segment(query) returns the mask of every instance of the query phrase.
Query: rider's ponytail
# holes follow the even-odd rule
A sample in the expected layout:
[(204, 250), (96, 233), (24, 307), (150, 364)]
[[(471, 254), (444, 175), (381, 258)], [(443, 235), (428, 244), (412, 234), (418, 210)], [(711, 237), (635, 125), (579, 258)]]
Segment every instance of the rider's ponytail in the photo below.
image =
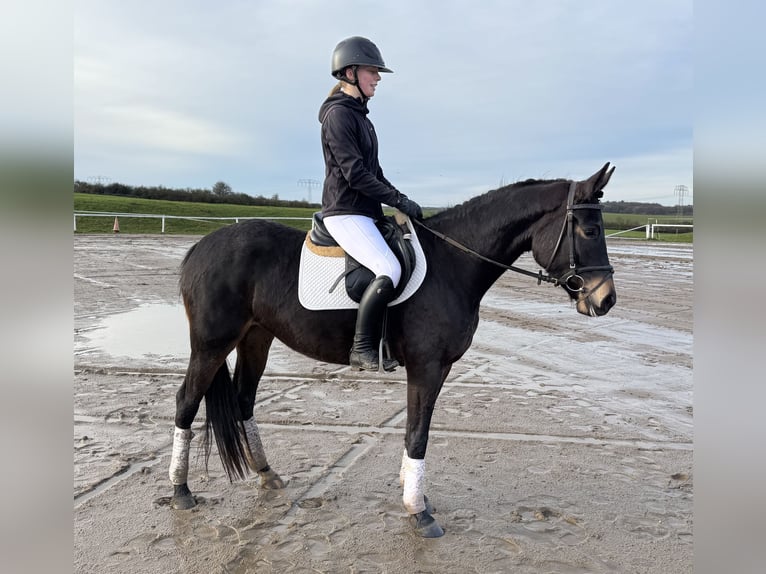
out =
[(331, 90), (329, 94), (328, 93), (328, 97), (330, 97), (336, 94), (341, 91), (342, 86), (341, 82), (338, 82)]

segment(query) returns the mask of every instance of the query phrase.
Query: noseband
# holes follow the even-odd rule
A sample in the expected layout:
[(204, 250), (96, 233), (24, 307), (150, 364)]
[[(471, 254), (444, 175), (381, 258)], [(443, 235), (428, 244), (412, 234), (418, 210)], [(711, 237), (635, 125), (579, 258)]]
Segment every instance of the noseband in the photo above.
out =
[[(544, 281), (556, 286), (562, 285), (571, 292), (583, 292), (585, 282), (580, 273), (595, 271), (608, 271), (608, 273), (596, 287), (593, 292), (614, 273), (612, 265), (577, 267), (575, 254), (574, 227), (574, 210), (581, 209), (603, 209), (601, 204), (573, 204), (576, 182), (572, 181), (568, 192), (566, 217), (556, 245), (551, 254), (546, 270), (551, 266), (565, 236), (569, 236), (569, 257), (570, 263), (569, 270), (559, 277), (554, 277), (549, 274), (544, 275), (542, 270), (536, 273), (511, 265), (507, 265), (486, 257), (439, 232), (428, 227), (419, 220), (413, 219), (416, 224), (453, 246), (481, 260), (505, 269), (536, 278), (538, 286)], [(601, 225), (603, 233), (603, 219)]]

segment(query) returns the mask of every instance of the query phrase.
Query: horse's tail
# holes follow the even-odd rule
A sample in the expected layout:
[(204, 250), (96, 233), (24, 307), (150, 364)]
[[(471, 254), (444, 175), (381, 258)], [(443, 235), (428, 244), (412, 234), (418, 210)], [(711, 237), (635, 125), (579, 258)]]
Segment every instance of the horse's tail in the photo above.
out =
[(212, 429), (221, 461), (230, 481), (238, 478), (243, 479), (248, 473), (247, 456), (243, 442), (244, 432), (235, 390), (227, 364), (224, 362), (215, 374), (213, 381), (205, 395), (206, 413), (205, 432), (203, 442), (205, 453), (205, 462), (206, 466), (209, 459), (211, 445), (210, 436)]

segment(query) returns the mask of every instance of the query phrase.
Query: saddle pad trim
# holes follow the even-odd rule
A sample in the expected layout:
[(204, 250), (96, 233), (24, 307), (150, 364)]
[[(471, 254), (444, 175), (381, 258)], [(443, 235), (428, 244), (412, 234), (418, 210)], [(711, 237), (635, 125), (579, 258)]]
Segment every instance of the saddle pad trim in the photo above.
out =
[(305, 243), (306, 247), (312, 252), (324, 257), (345, 257), (345, 251), (339, 246), (323, 246), (317, 245), (311, 240), (309, 231), (306, 236)]

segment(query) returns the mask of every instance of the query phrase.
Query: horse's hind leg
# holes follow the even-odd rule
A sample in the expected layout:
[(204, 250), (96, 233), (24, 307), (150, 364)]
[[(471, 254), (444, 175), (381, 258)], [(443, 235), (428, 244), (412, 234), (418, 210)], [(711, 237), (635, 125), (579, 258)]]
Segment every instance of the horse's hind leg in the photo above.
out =
[(239, 405), (245, 430), (245, 436), (247, 443), (248, 464), (253, 471), (257, 472), (260, 478), (260, 486), (265, 489), (278, 489), (284, 487), (284, 483), (278, 474), (269, 466), (254, 415), (254, 406), (258, 385), (265, 369), (273, 336), (258, 326), (253, 326), (240, 342), (237, 348), (237, 361), (234, 376), (234, 380), (237, 387)]
[(189, 452), (192, 436), (191, 426), (198, 411), (201, 401), (221, 366), (225, 366), (225, 354), (217, 353), (212, 354), (192, 351), (184, 382), (176, 393), (176, 404), (175, 427), (169, 476), (174, 488), (174, 493), (171, 502), (172, 507), (178, 509), (188, 509), (195, 506), (196, 502), (188, 487)]

